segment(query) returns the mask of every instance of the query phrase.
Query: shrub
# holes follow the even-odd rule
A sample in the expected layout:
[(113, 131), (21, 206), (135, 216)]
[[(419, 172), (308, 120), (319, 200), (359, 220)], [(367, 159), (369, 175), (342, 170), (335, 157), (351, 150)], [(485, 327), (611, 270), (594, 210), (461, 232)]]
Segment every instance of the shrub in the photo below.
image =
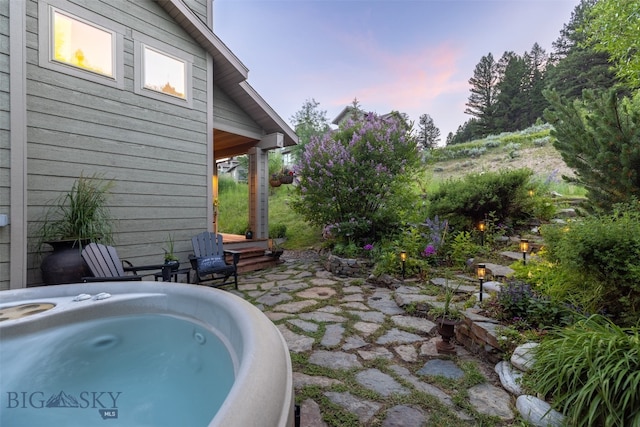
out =
[(454, 264), (458, 266), (465, 266), (467, 260), (483, 252), (483, 247), (475, 243), (475, 239), (472, 238), (471, 233), (466, 231), (456, 233), (451, 244), (451, 258)]
[(414, 199), (412, 192), (408, 190), (421, 162), (415, 139), (401, 119), (386, 118), (370, 113), (358, 121), (347, 121), (338, 131), (330, 132), (319, 138), (313, 138), (307, 145), (297, 172), (301, 182), (290, 205), (308, 222), (323, 227), (331, 224), (333, 236), (345, 242), (352, 241), (358, 244), (376, 241), (390, 233), (394, 233), (401, 221), (401, 215)]
[(609, 212), (614, 204), (628, 201), (633, 197), (640, 197), (640, 175), (638, 165), (640, 161), (640, 125), (640, 92), (636, 91), (631, 98), (621, 96), (617, 88), (600, 93), (587, 90), (583, 92), (582, 100), (564, 100), (554, 91), (544, 92), (552, 107), (545, 111), (545, 117), (556, 127), (551, 133), (556, 139), (554, 146), (561, 154), (566, 164), (576, 172), (576, 176), (565, 180), (586, 187), (589, 201), (588, 207), (599, 209)]
[(269, 237), (272, 238), (285, 238), (286, 236), (287, 229), (287, 225), (282, 223), (270, 223), (269, 226)]
[(568, 417), (569, 425), (579, 427), (600, 426), (604, 427), (633, 426), (640, 426), (640, 394), (637, 389), (640, 382), (640, 333), (638, 327), (623, 329), (601, 316), (595, 315), (568, 328), (559, 330), (542, 341), (535, 351), (533, 369), (526, 374), (533, 387), (543, 395), (551, 397), (554, 407)]
[(501, 308), (503, 320), (517, 324), (523, 327), (527, 326), (539, 329), (546, 329), (555, 326), (564, 326), (572, 324), (577, 315), (574, 311), (551, 299), (534, 293), (530, 285), (523, 282), (511, 280), (507, 283), (498, 296), (498, 302)]
[(497, 220), (504, 221), (508, 218), (518, 221), (531, 217), (531, 200), (527, 200), (527, 183), (533, 172), (527, 169), (521, 169), (497, 172), (488, 172), (481, 174), (470, 174), (461, 179), (445, 181), (429, 198), (429, 216), (436, 216), (448, 219), (451, 226), (456, 230), (470, 230), (481, 220), (490, 213), (493, 212)]
[(637, 206), (616, 211), (611, 215), (593, 216), (566, 226), (544, 226), (541, 231), (546, 241), (546, 255), (549, 261), (557, 264), (559, 269), (575, 274), (582, 278), (581, 287), (572, 291), (580, 293), (580, 299), (587, 302), (597, 311), (605, 314), (621, 325), (633, 324), (636, 320), (640, 306), (640, 213)]

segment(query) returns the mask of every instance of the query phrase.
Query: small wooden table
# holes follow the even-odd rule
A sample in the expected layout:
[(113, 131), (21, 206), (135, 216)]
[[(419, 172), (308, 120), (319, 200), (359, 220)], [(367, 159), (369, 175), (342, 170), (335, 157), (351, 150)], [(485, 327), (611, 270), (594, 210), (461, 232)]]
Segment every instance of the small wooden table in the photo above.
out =
[[(185, 274), (187, 279), (186, 283), (190, 283), (190, 276), (191, 268), (189, 267), (187, 268), (183, 268), (176, 270), (174, 270), (170, 271), (170, 276), (168, 281), (171, 281), (178, 282), (178, 276), (181, 274)], [(163, 273), (161, 272), (156, 272), (158, 273), (154, 273), (154, 275), (155, 281), (162, 280), (163, 278)]]

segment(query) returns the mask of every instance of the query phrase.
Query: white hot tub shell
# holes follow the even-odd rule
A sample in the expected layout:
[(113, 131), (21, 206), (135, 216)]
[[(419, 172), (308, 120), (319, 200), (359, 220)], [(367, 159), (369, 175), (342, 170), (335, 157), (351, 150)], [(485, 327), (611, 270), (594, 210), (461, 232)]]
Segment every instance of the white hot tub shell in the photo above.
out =
[[(54, 304), (52, 308), (18, 318), (0, 321), (0, 352), (3, 340), (36, 333), (41, 330), (94, 319), (143, 314), (169, 315), (187, 319), (209, 328), (223, 337), (235, 366), (235, 380), (225, 400), (208, 425), (221, 427), (272, 426), (293, 427), (295, 422), (291, 361), (286, 343), (274, 324), (257, 308), (240, 298), (225, 291), (200, 286), (162, 282), (99, 282), (30, 288), (0, 292), (0, 309), (21, 304)], [(86, 295), (79, 301), (73, 301), (80, 294)]]

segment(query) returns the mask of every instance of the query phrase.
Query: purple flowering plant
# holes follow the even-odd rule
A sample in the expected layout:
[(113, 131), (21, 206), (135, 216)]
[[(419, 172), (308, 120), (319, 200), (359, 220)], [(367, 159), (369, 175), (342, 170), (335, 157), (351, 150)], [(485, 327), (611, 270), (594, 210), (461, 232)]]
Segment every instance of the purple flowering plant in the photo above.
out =
[(391, 226), (399, 222), (401, 213), (398, 202), (406, 191), (404, 184), (410, 183), (420, 165), (420, 159), (415, 139), (405, 121), (396, 116), (384, 117), (369, 112), (357, 120), (348, 120), (337, 130), (311, 139), (306, 146), (295, 172), (300, 181), (295, 196), (291, 202), (291, 207), (309, 223), (322, 227), (332, 223), (331, 233), (333, 238), (358, 242), (378, 241)]

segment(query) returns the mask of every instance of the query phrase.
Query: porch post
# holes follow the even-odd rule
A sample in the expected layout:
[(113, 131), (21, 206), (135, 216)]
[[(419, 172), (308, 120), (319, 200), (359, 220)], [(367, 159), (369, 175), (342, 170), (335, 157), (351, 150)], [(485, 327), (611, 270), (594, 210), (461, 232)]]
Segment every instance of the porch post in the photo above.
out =
[(255, 147), (248, 150), (249, 164), (249, 172), (248, 176), (249, 190), (249, 225), (253, 233), (254, 239), (268, 239), (268, 151)]

